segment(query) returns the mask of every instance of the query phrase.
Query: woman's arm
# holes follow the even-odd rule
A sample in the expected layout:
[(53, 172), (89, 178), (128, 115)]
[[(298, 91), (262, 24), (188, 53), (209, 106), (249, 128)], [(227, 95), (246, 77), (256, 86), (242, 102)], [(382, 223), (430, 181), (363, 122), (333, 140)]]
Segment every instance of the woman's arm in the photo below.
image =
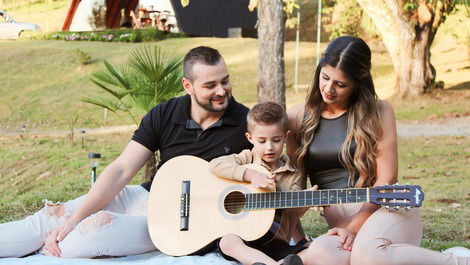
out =
[(151, 156), (152, 152), (142, 145), (136, 142), (131, 140), (119, 157), (106, 167), (87, 194), (83, 203), (76, 212), (71, 215), (63, 225), (53, 230), (46, 241), (46, 249), (52, 254), (56, 256), (60, 256), (60, 250), (57, 243), (65, 238), (68, 233), (82, 220), (94, 213), (100, 210), (109, 204), (114, 197), (122, 190)]
[(304, 104), (295, 105), (288, 109), (287, 113), (288, 119), (288, 126), (289, 132), (286, 143), (286, 152), (294, 166), (298, 167), (296, 159), (295, 154), (297, 150), (300, 146), (300, 128), (303, 120), (304, 112)]
[[(397, 138), (396, 127), (396, 123), (393, 108), (387, 101), (381, 101), (380, 115), (383, 132), (382, 138), (378, 144), (378, 154), (376, 159), (377, 165), (377, 178), (374, 186), (380, 186), (386, 184), (393, 184), (397, 182), (398, 166)], [(351, 249), (353, 240), (355, 236), (369, 216), (375, 212), (380, 207), (371, 203), (364, 203), (360, 210), (345, 229), (349, 231), (342, 231), (341, 228), (333, 228), (326, 234), (338, 234), (341, 238), (343, 233), (343, 237), (340, 241), (343, 245), (343, 249)]]

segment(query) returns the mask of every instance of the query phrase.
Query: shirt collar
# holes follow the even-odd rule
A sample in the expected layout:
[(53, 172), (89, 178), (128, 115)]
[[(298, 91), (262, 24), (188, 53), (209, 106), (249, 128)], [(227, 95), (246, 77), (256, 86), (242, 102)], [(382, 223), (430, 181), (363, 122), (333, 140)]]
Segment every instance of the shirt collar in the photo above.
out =
[(296, 170), (290, 163), (290, 158), (286, 155), (285, 154), (281, 155), (280, 159), (281, 165), (279, 168), (274, 171), (272, 171), (272, 170), (268, 164), (258, 156), (256, 152), (252, 149), (253, 158), (253, 162), (254, 164), (258, 164), (264, 167), (270, 171), (270, 172), (276, 174), (274, 173), (293, 172)]
[[(186, 125), (188, 128), (189, 120), (192, 120), (190, 116), (190, 111), (191, 97), (187, 94), (184, 96), (182, 96), (176, 111), (172, 118), (172, 122), (182, 125)], [(232, 96), (229, 102), (229, 104), (221, 119), (220, 118), (221, 123), (216, 125), (231, 125), (238, 126), (240, 123), (240, 115), (242, 115), (241, 110), (236, 100)]]

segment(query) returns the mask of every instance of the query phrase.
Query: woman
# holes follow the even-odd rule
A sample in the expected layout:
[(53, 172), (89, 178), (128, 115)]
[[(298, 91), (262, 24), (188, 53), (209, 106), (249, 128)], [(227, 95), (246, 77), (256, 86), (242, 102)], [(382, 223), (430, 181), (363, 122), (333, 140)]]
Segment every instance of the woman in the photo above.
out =
[[(395, 119), (393, 109), (388, 102), (379, 100), (375, 92), (371, 74), (371, 51), (363, 40), (352, 37), (340, 37), (331, 42), (321, 59), (315, 73), (314, 79), (304, 104), (293, 106), (288, 112), (291, 135), (288, 141), (287, 152), (309, 178), (312, 185), (318, 185), (320, 189), (378, 186), (397, 183), (397, 140)], [(331, 229), (312, 243), (309, 248), (300, 254), (304, 264), (356, 264), (360, 265), (401, 264), (467, 264), (470, 260), (436, 252), (419, 247), (422, 234), (421, 218), (417, 209), (388, 212), (371, 203), (357, 203), (325, 207), (323, 215)]]

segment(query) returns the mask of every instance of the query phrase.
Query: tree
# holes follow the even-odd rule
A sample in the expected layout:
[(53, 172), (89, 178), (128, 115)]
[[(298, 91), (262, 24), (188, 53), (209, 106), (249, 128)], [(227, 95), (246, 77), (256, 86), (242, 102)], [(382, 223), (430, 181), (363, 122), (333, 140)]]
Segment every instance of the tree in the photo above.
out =
[[(108, 97), (104, 98), (99, 96), (81, 98), (82, 101), (105, 108), (115, 113), (123, 112), (130, 116), (137, 126), (139, 118), (135, 116), (147, 113), (156, 105), (181, 94), (183, 90), (181, 85), (182, 73), (182, 61), (181, 57), (166, 57), (156, 45), (154, 48), (146, 47), (133, 51), (130, 55), (127, 64), (116, 66), (111, 65), (109, 62), (105, 61), (105, 69), (92, 75), (91, 81), (105, 91)], [(148, 179), (156, 173), (157, 158), (154, 154), (147, 163), (144, 178)]]
[(398, 96), (402, 98), (409, 96), (417, 96), (430, 91), (435, 79), (435, 70), (430, 61), (431, 57), (430, 48), (439, 27), (454, 8), (458, 2), (462, 3), (468, 6), (469, 0), (460, 1), (444, 0), (357, 0), (366, 13), (370, 16), (376, 26), (382, 37), (385, 45), (392, 59), (396, 76), (395, 90)]
[(257, 86), (259, 102), (268, 101), (273, 101), (285, 106), (285, 75), (284, 52), (284, 35), (285, 23), (283, 5), (283, 0), (259, 0), (258, 7), (258, 42), (259, 50), (258, 73), (258, 81)]

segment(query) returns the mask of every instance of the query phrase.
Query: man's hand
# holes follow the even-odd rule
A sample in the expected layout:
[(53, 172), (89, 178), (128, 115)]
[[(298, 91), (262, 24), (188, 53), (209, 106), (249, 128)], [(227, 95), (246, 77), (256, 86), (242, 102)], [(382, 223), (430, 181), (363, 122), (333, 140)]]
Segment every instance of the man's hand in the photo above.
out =
[(274, 175), (267, 175), (260, 173), (255, 170), (250, 169), (246, 169), (244, 176), (244, 179), (246, 179), (250, 181), (252, 186), (256, 188), (270, 189), (274, 188), (275, 183), (275, 179)]
[(343, 249), (351, 251), (354, 240), (356, 236), (355, 232), (345, 228), (334, 227), (336, 228), (329, 229), (326, 235), (335, 235), (339, 236), (339, 241)]

